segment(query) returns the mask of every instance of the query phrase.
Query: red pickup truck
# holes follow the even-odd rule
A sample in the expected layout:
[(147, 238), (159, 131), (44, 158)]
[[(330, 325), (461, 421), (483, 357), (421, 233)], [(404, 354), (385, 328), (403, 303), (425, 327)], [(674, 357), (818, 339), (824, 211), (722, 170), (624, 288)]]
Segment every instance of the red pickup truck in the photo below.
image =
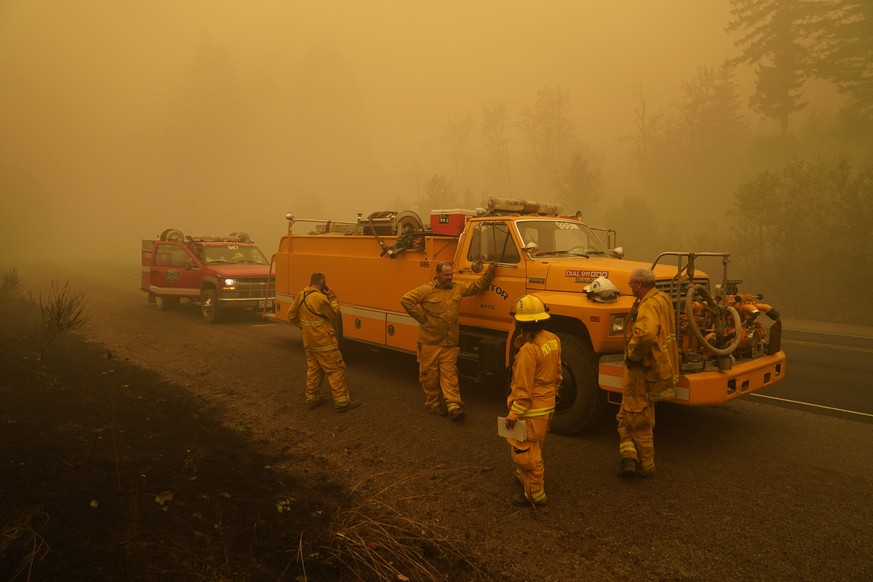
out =
[(199, 303), (203, 319), (208, 323), (220, 321), (223, 310), (231, 309), (272, 310), (276, 288), (270, 277), (270, 263), (246, 233), (233, 233), (229, 235), (187, 236), (177, 229), (167, 229), (156, 239), (143, 239), (142, 244), (142, 269), (141, 290), (148, 293), (148, 301), (162, 311), (177, 307), (182, 299)]

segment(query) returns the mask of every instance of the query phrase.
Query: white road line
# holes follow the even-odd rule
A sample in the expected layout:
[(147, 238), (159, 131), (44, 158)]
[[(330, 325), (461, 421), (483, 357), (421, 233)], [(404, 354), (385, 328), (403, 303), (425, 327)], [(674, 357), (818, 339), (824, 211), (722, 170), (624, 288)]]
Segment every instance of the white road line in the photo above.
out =
[(873, 354), (873, 349), (860, 347), (835, 345), (816, 342), (811, 342), (796, 340), (791, 340), (783, 339), (782, 344), (790, 344), (824, 348), (865, 353), (869, 353)]
[(860, 339), (869, 339), (873, 336), (869, 335), (858, 335), (845, 333), (825, 331), (809, 329), (793, 328), (783, 328), (783, 332), (788, 331), (800, 333), (817, 334), (851, 338)]
[(751, 396), (784, 402), (823, 409), (833, 411), (861, 416), (869, 417), (873, 418), (873, 414), (855, 411), (832, 407), (816, 404), (787, 399), (766, 395), (754, 393)]

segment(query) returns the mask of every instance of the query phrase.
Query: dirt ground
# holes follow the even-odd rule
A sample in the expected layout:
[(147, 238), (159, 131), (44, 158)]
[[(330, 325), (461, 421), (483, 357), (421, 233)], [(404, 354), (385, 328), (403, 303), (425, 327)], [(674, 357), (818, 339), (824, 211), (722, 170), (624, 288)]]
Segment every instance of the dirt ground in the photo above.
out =
[(361, 408), (339, 416), (327, 405), (308, 413), (303, 405), (304, 360), (297, 330), (259, 324), (244, 316), (213, 327), (200, 322), (194, 305), (164, 314), (147, 305), (135, 282), (91, 276), (73, 282), (88, 292), (90, 320), (82, 332), (57, 338), (40, 361), (33, 327), (40, 317), (32, 295), (0, 296), (0, 580), (604, 580), (869, 579), (873, 574), (873, 510), (870, 505), (871, 460), (841, 443), (871, 442), (873, 426), (742, 401), (711, 409), (663, 408), (655, 434), (660, 468), (657, 480), (624, 482), (613, 476), (617, 461), (614, 421), (607, 417), (599, 428), (579, 437), (549, 437), (545, 454), (550, 506), (543, 511), (512, 507), (507, 500), (516, 492), (506, 445), (495, 436), (494, 418), (506, 408), (498, 396), (462, 383), (469, 418), (457, 424), (423, 412), (414, 359), (393, 354), (357, 354), (350, 357), (349, 377)]
[(234, 580), (292, 579), (307, 572), (313, 579), (328, 579), (343, 569), (312, 549), (324, 544), (340, 489), (322, 470), (318, 462), (292, 458), (300, 473), (281, 473), (271, 470), (278, 458), (257, 445), (245, 425), (228, 428), (216, 420), (210, 404), (145, 370), (115, 359), (101, 346), (86, 342), (78, 335), (61, 336), (47, 349), (45, 361), (38, 360), (33, 328), (40, 314), (32, 303), (2, 298), (2, 422), (0, 433), (2, 524), (0, 578), (26, 580), (94, 579), (155, 580), (159, 579)]

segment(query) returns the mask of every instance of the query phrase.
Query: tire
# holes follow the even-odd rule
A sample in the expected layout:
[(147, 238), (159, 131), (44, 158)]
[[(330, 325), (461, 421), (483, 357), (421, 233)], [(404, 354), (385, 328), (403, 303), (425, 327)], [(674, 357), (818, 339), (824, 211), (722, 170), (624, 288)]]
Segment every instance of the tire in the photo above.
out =
[(161, 241), (184, 242), (185, 240), (184, 234), (180, 231), (176, 229), (166, 229), (161, 233), (160, 238)]
[(591, 346), (578, 337), (560, 331), (557, 335), (561, 341), (563, 381), (557, 393), (555, 414), (552, 420), (550, 432), (562, 435), (574, 434), (591, 428), (601, 419), (606, 409), (607, 401), (607, 393), (598, 386), (598, 359)]
[(204, 321), (211, 324), (220, 321), (220, 309), (218, 303), (218, 295), (216, 290), (212, 288), (202, 290), (201, 294), (201, 298), (200, 302), (201, 314)]
[(158, 311), (166, 311), (174, 309), (178, 307), (180, 302), (179, 297), (172, 297), (157, 295), (155, 295), (155, 303)]

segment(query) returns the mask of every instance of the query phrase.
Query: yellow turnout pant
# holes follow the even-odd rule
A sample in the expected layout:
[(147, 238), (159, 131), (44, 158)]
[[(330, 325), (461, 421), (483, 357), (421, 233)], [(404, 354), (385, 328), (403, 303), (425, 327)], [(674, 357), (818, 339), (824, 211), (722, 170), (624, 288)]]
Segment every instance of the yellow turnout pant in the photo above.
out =
[(654, 453), (653, 430), (655, 419), (654, 403), (650, 402), (637, 412), (628, 409), (623, 405), (616, 416), (620, 441), (620, 458), (634, 458), (639, 464), (639, 471), (643, 473), (651, 473), (655, 472)]
[(506, 439), (510, 446), (511, 458), (516, 468), (516, 473), (524, 489), (525, 495), (528, 499), (540, 504), (547, 500), (544, 488), (544, 466), (542, 453), (545, 436), (548, 432), (552, 414), (544, 416), (527, 418), (520, 418), (517, 422), (526, 422), (528, 440), (520, 441), (510, 438)]
[(349, 396), (345, 376), (345, 364), (341, 354), (338, 349), (323, 351), (314, 351), (306, 350), (307, 366), (306, 391), (306, 400), (308, 404), (318, 400), (321, 386), (326, 375), (330, 385), (333, 402), (337, 406), (343, 406), (349, 403)]
[(457, 346), (442, 346), (423, 344), (419, 343), (418, 348), (418, 357), (420, 382), (425, 395), (425, 405), (429, 410), (434, 411), (439, 407), (440, 394), (444, 398), (449, 414), (463, 406), (458, 385), (457, 360), (460, 350)]

